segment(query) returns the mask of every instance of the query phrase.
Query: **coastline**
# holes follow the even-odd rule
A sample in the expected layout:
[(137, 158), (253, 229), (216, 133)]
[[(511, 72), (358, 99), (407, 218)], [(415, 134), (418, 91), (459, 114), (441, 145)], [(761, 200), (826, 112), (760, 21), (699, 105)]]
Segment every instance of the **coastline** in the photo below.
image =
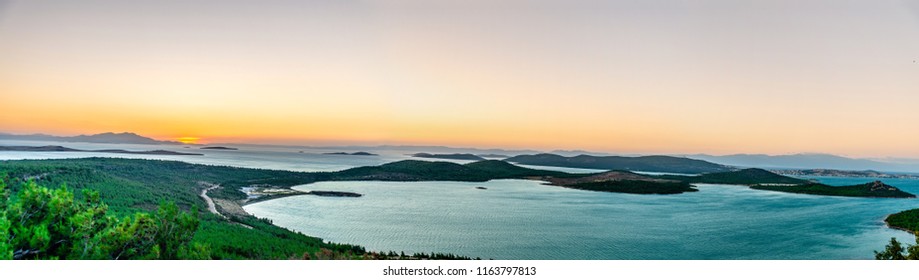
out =
[(907, 232), (916, 237), (919, 238), (919, 232), (913, 231), (909, 229), (897, 226), (894, 226), (890, 224), (887, 220), (893, 214), (889, 214), (883, 218), (885, 219), (881, 220), (883, 221), (886, 227), (897, 230), (899, 230)]

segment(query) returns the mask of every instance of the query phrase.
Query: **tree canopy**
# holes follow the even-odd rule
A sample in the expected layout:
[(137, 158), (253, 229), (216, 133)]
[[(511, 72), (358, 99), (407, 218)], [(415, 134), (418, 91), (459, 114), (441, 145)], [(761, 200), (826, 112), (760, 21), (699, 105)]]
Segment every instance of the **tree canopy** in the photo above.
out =
[(140, 212), (121, 218), (108, 214), (108, 206), (100, 200), (98, 192), (84, 189), (80, 199), (75, 199), (74, 193), (65, 186), (54, 189), (43, 187), (32, 181), (26, 182), (15, 195), (11, 195), (4, 181), (0, 180), (0, 253), (0, 259), (209, 259), (209, 247), (191, 241), (199, 225), (197, 210), (193, 210), (189, 213), (181, 211), (174, 202), (162, 202), (154, 213)]
[(882, 252), (875, 251), (875, 258), (878, 260), (919, 260), (919, 235), (917, 235), (916, 244), (911, 245), (907, 244), (905, 246), (894, 238), (891, 238), (890, 242)]

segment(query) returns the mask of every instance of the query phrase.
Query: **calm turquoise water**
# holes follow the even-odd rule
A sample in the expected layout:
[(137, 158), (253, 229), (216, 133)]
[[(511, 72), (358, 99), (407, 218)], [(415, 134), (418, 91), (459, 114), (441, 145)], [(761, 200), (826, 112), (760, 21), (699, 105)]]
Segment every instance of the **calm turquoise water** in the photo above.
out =
[[(342, 198), (307, 196), (290, 197), (249, 205), (244, 208), (254, 215), (271, 219), (278, 225), (331, 241), (359, 244), (376, 251), (446, 252), (476, 257), (500, 259), (872, 259), (874, 250), (881, 250), (892, 236), (911, 243), (915, 239), (907, 233), (886, 228), (881, 220), (888, 214), (919, 207), (918, 199), (880, 199), (813, 196), (754, 190), (741, 186), (717, 185), (699, 185), (700, 192), (672, 195), (642, 195), (590, 192), (542, 185), (538, 182), (522, 180), (496, 180), (484, 183), (438, 182), (325, 182), (296, 187), (301, 190), (336, 190), (363, 193), (361, 198)], [(919, 193), (919, 180), (884, 180), (911, 193)], [(873, 179), (841, 178), (816, 178), (837, 185), (866, 182)]]

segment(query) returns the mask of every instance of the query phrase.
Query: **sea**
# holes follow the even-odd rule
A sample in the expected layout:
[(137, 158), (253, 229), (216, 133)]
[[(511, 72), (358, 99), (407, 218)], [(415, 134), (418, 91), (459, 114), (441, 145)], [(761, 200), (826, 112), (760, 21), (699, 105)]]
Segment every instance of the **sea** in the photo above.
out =
[[(495, 180), (486, 182), (321, 182), (293, 187), (299, 190), (343, 191), (361, 193), (363, 197), (292, 196), (247, 205), (243, 208), (252, 215), (272, 220), (273, 224), (332, 242), (356, 244), (373, 251), (447, 253), (485, 259), (544, 259), (548, 260), (621, 259), (733, 260), (872, 259), (876, 250), (882, 250), (892, 237), (913, 244), (916, 238), (907, 232), (887, 228), (882, 220), (889, 214), (919, 207), (919, 199), (851, 198), (793, 194), (751, 189), (745, 186), (697, 184), (699, 191), (674, 195), (647, 195), (593, 192), (546, 185), (541, 181), (521, 180)], [(3, 140), (0, 145), (57, 145), (80, 149), (165, 150), (200, 153), (204, 156), (146, 155), (79, 152), (0, 152), (0, 160), (100, 157), (138, 158), (181, 161), (202, 164), (299, 171), (332, 171), (408, 159), (437, 160), (413, 158), (409, 155), (415, 151), (390, 148), (377, 150), (324, 147), (236, 146), (240, 150), (203, 150), (198, 146), (143, 145), (19, 141)], [(849, 185), (879, 180), (874, 178), (802, 177), (833, 185)], [(886, 183), (919, 195), (919, 179), (882, 179)], [(324, 153), (366, 151), (379, 156), (328, 155)], [(537, 168), (584, 173), (600, 170), (527, 166)], [(469, 161), (443, 160), (460, 163)]]

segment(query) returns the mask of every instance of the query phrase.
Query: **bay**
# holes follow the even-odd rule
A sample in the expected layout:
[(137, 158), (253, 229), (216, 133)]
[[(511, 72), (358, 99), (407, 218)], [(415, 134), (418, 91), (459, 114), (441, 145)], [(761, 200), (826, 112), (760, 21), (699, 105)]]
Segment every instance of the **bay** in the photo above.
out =
[[(892, 236), (911, 243), (915, 239), (908, 233), (887, 228), (882, 221), (887, 214), (919, 207), (917, 199), (890, 199), (817, 196), (756, 190), (741, 186), (699, 184), (699, 192), (674, 195), (644, 195), (592, 192), (544, 185), (537, 181), (519, 180), (496, 180), (483, 183), (448, 182), (323, 182), (295, 187), (300, 190), (330, 190), (363, 193), (361, 198), (301, 196), (283, 198), (247, 205), (244, 209), (256, 216), (271, 219), (275, 224), (334, 242), (360, 244), (373, 251), (438, 252), (493, 259), (872, 259), (874, 250), (881, 250)], [(913, 193), (919, 193), (919, 181), (901, 179), (884, 181)], [(827, 178), (826, 183), (854, 183), (870, 180), (865, 178)]]

